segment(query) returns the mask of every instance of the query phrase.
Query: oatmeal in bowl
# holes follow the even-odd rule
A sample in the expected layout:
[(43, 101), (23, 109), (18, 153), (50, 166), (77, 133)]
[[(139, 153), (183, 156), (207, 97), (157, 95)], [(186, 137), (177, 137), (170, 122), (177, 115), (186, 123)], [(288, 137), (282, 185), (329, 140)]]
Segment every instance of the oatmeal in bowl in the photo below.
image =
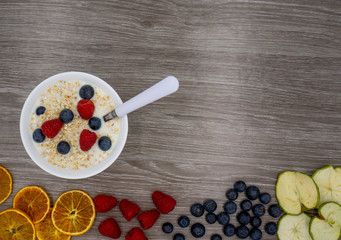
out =
[(34, 162), (44, 170), (54, 175), (64, 178), (76, 179), (90, 177), (104, 170), (114, 162), (122, 151), (127, 137), (128, 127), (127, 116), (104, 122), (103, 116), (114, 109), (123, 102), (112, 87), (97, 77), (83, 72), (67, 72), (55, 75), (45, 80), (33, 90), (25, 102), (20, 119), (20, 130), (23, 143), (26, 150)]

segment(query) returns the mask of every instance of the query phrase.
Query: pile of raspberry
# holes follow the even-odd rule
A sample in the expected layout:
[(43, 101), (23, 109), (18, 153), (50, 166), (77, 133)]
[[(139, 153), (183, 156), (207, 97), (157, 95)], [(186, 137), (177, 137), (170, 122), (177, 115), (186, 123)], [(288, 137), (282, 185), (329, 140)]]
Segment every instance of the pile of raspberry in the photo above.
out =
[[(159, 191), (155, 191), (152, 195), (152, 199), (155, 205), (156, 209), (149, 210), (142, 212), (140, 207), (135, 203), (132, 202), (127, 199), (122, 199), (119, 203), (119, 208), (124, 218), (128, 221), (131, 221), (136, 215), (141, 227), (145, 230), (150, 229), (155, 223), (159, 217), (160, 213), (167, 214), (173, 210), (176, 204), (176, 200), (170, 196), (166, 194)], [(117, 222), (114, 218), (108, 218), (101, 222), (98, 228), (99, 232), (103, 235), (110, 238), (116, 239), (120, 238), (121, 234), (121, 230)], [(96, 212), (101, 213), (107, 212), (114, 208), (118, 203), (117, 199), (113, 196), (102, 194), (95, 197), (94, 201), (96, 209)], [(134, 227), (126, 234), (125, 239), (128, 240), (148, 240), (143, 231), (140, 227)]]

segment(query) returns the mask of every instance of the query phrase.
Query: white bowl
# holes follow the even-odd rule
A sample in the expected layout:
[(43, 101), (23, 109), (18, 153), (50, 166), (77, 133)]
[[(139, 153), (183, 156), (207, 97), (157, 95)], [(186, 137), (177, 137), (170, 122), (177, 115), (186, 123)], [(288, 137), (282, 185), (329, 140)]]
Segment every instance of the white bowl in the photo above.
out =
[(43, 158), (34, 145), (35, 144), (32, 138), (32, 133), (30, 130), (30, 119), (36, 99), (53, 84), (60, 80), (79, 80), (90, 83), (100, 88), (113, 99), (117, 105), (122, 104), (122, 101), (117, 93), (111, 86), (101, 79), (93, 75), (82, 72), (65, 72), (54, 75), (48, 78), (39, 84), (30, 94), (26, 100), (21, 113), (20, 122), (20, 133), (23, 144), (27, 152), (33, 161), (42, 169), (51, 174), (62, 178), (73, 179), (77, 179), (86, 178), (97, 174), (103, 171), (111, 165), (117, 159), (124, 147), (128, 133), (128, 118), (125, 116), (120, 118), (120, 127), (118, 139), (111, 152), (108, 156), (99, 163), (86, 169), (76, 170), (72, 170), (59, 167), (53, 165)]

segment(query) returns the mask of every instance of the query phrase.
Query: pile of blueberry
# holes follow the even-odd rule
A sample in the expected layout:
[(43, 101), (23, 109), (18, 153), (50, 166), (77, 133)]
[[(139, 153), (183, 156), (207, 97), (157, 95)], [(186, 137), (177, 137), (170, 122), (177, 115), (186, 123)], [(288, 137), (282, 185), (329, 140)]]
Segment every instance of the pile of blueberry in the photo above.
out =
[[(59, 118), (61, 122), (65, 124), (70, 123), (74, 119), (74, 115), (71, 109), (64, 109), (59, 113)], [(91, 99), (94, 95), (94, 88), (89, 85), (85, 85), (80, 88), (79, 94), (82, 99)], [(102, 124), (101, 119), (97, 117), (91, 117), (88, 121), (88, 125), (91, 129), (95, 131), (100, 129)], [(98, 143), (101, 150), (106, 151), (111, 147), (112, 143), (109, 137), (104, 136), (99, 139)], [(38, 143), (43, 143), (46, 137), (43, 132), (41, 128), (39, 128), (33, 131), (33, 140)], [(70, 144), (66, 141), (62, 141), (57, 144), (57, 151), (61, 154), (66, 155), (70, 150)], [(35, 110), (37, 117), (45, 113), (46, 109), (44, 106), (40, 106)]]
[[(267, 193), (260, 193), (259, 187), (253, 186), (246, 186), (245, 182), (239, 181), (234, 184), (234, 188), (226, 191), (226, 196), (228, 200), (223, 207), (224, 211), (216, 214), (217, 204), (213, 199), (206, 200), (203, 204), (197, 203), (193, 204), (190, 209), (191, 213), (194, 217), (202, 217), (205, 213), (205, 219), (208, 224), (213, 224), (217, 223), (223, 226), (223, 234), (228, 237), (236, 236), (241, 239), (249, 237), (253, 240), (261, 240), (263, 234), (260, 228), (262, 221), (261, 217), (265, 215), (266, 211), (265, 205), (269, 204), (271, 201), (271, 196)], [(191, 233), (194, 238), (202, 238), (205, 234), (205, 226), (200, 223), (194, 223), (191, 227)], [(273, 204), (268, 208), (268, 212), (271, 217), (276, 218), (280, 217), (282, 214), (282, 210), (278, 204)], [(270, 222), (265, 225), (264, 229), (267, 234), (275, 235), (277, 231), (277, 224), (274, 222)], [(182, 228), (187, 228), (190, 224), (190, 219), (186, 216), (181, 216), (178, 220), (178, 225)], [(162, 231), (168, 234), (173, 233), (173, 225), (168, 222), (162, 225)], [(237, 214), (238, 207), (235, 201), (242, 192), (245, 192), (246, 199), (242, 200), (240, 203), (240, 210)], [(237, 223), (241, 224), (237, 227), (230, 223), (230, 219), (232, 214), (236, 214)], [(185, 238), (183, 234), (178, 233), (173, 236), (173, 240), (184, 240)], [(213, 234), (210, 239), (213, 240), (221, 240), (222, 236), (218, 234)], [(260, 203), (252, 203), (259, 198)], [(251, 231), (248, 226), (250, 223)]]

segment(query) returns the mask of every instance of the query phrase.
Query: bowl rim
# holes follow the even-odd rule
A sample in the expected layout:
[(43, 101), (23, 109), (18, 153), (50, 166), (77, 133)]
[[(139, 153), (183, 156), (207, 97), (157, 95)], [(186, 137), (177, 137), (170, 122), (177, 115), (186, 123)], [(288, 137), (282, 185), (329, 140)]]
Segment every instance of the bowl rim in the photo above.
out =
[(31, 117), (33, 107), (36, 101), (36, 96), (38, 96), (52, 84), (59, 80), (71, 79), (84, 81), (85, 82), (92, 83), (102, 89), (107, 94), (112, 97), (115, 103), (119, 104), (123, 103), (116, 91), (107, 83), (103, 80), (96, 76), (88, 73), (75, 71), (69, 71), (56, 74), (47, 78), (37, 85), (31, 92), (26, 99), (21, 111), (20, 122), (20, 133), (22, 142), (26, 151), (30, 157), (40, 168), (54, 176), (67, 179), (81, 179), (90, 177), (100, 173), (106, 169), (114, 163), (121, 153), (125, 145), (128, 133), (128, 120), (127, 116), (120, 117), (120, 125), (119, 136), (114, 148), (107, 157), (97, 164), (88, 168), (79, 170), (74, 170), (58, 167), (50, 163), (44, 158), (40, 154), (34, 144), (31, 131), (29, 127), (30, 121), (26, 121)]

